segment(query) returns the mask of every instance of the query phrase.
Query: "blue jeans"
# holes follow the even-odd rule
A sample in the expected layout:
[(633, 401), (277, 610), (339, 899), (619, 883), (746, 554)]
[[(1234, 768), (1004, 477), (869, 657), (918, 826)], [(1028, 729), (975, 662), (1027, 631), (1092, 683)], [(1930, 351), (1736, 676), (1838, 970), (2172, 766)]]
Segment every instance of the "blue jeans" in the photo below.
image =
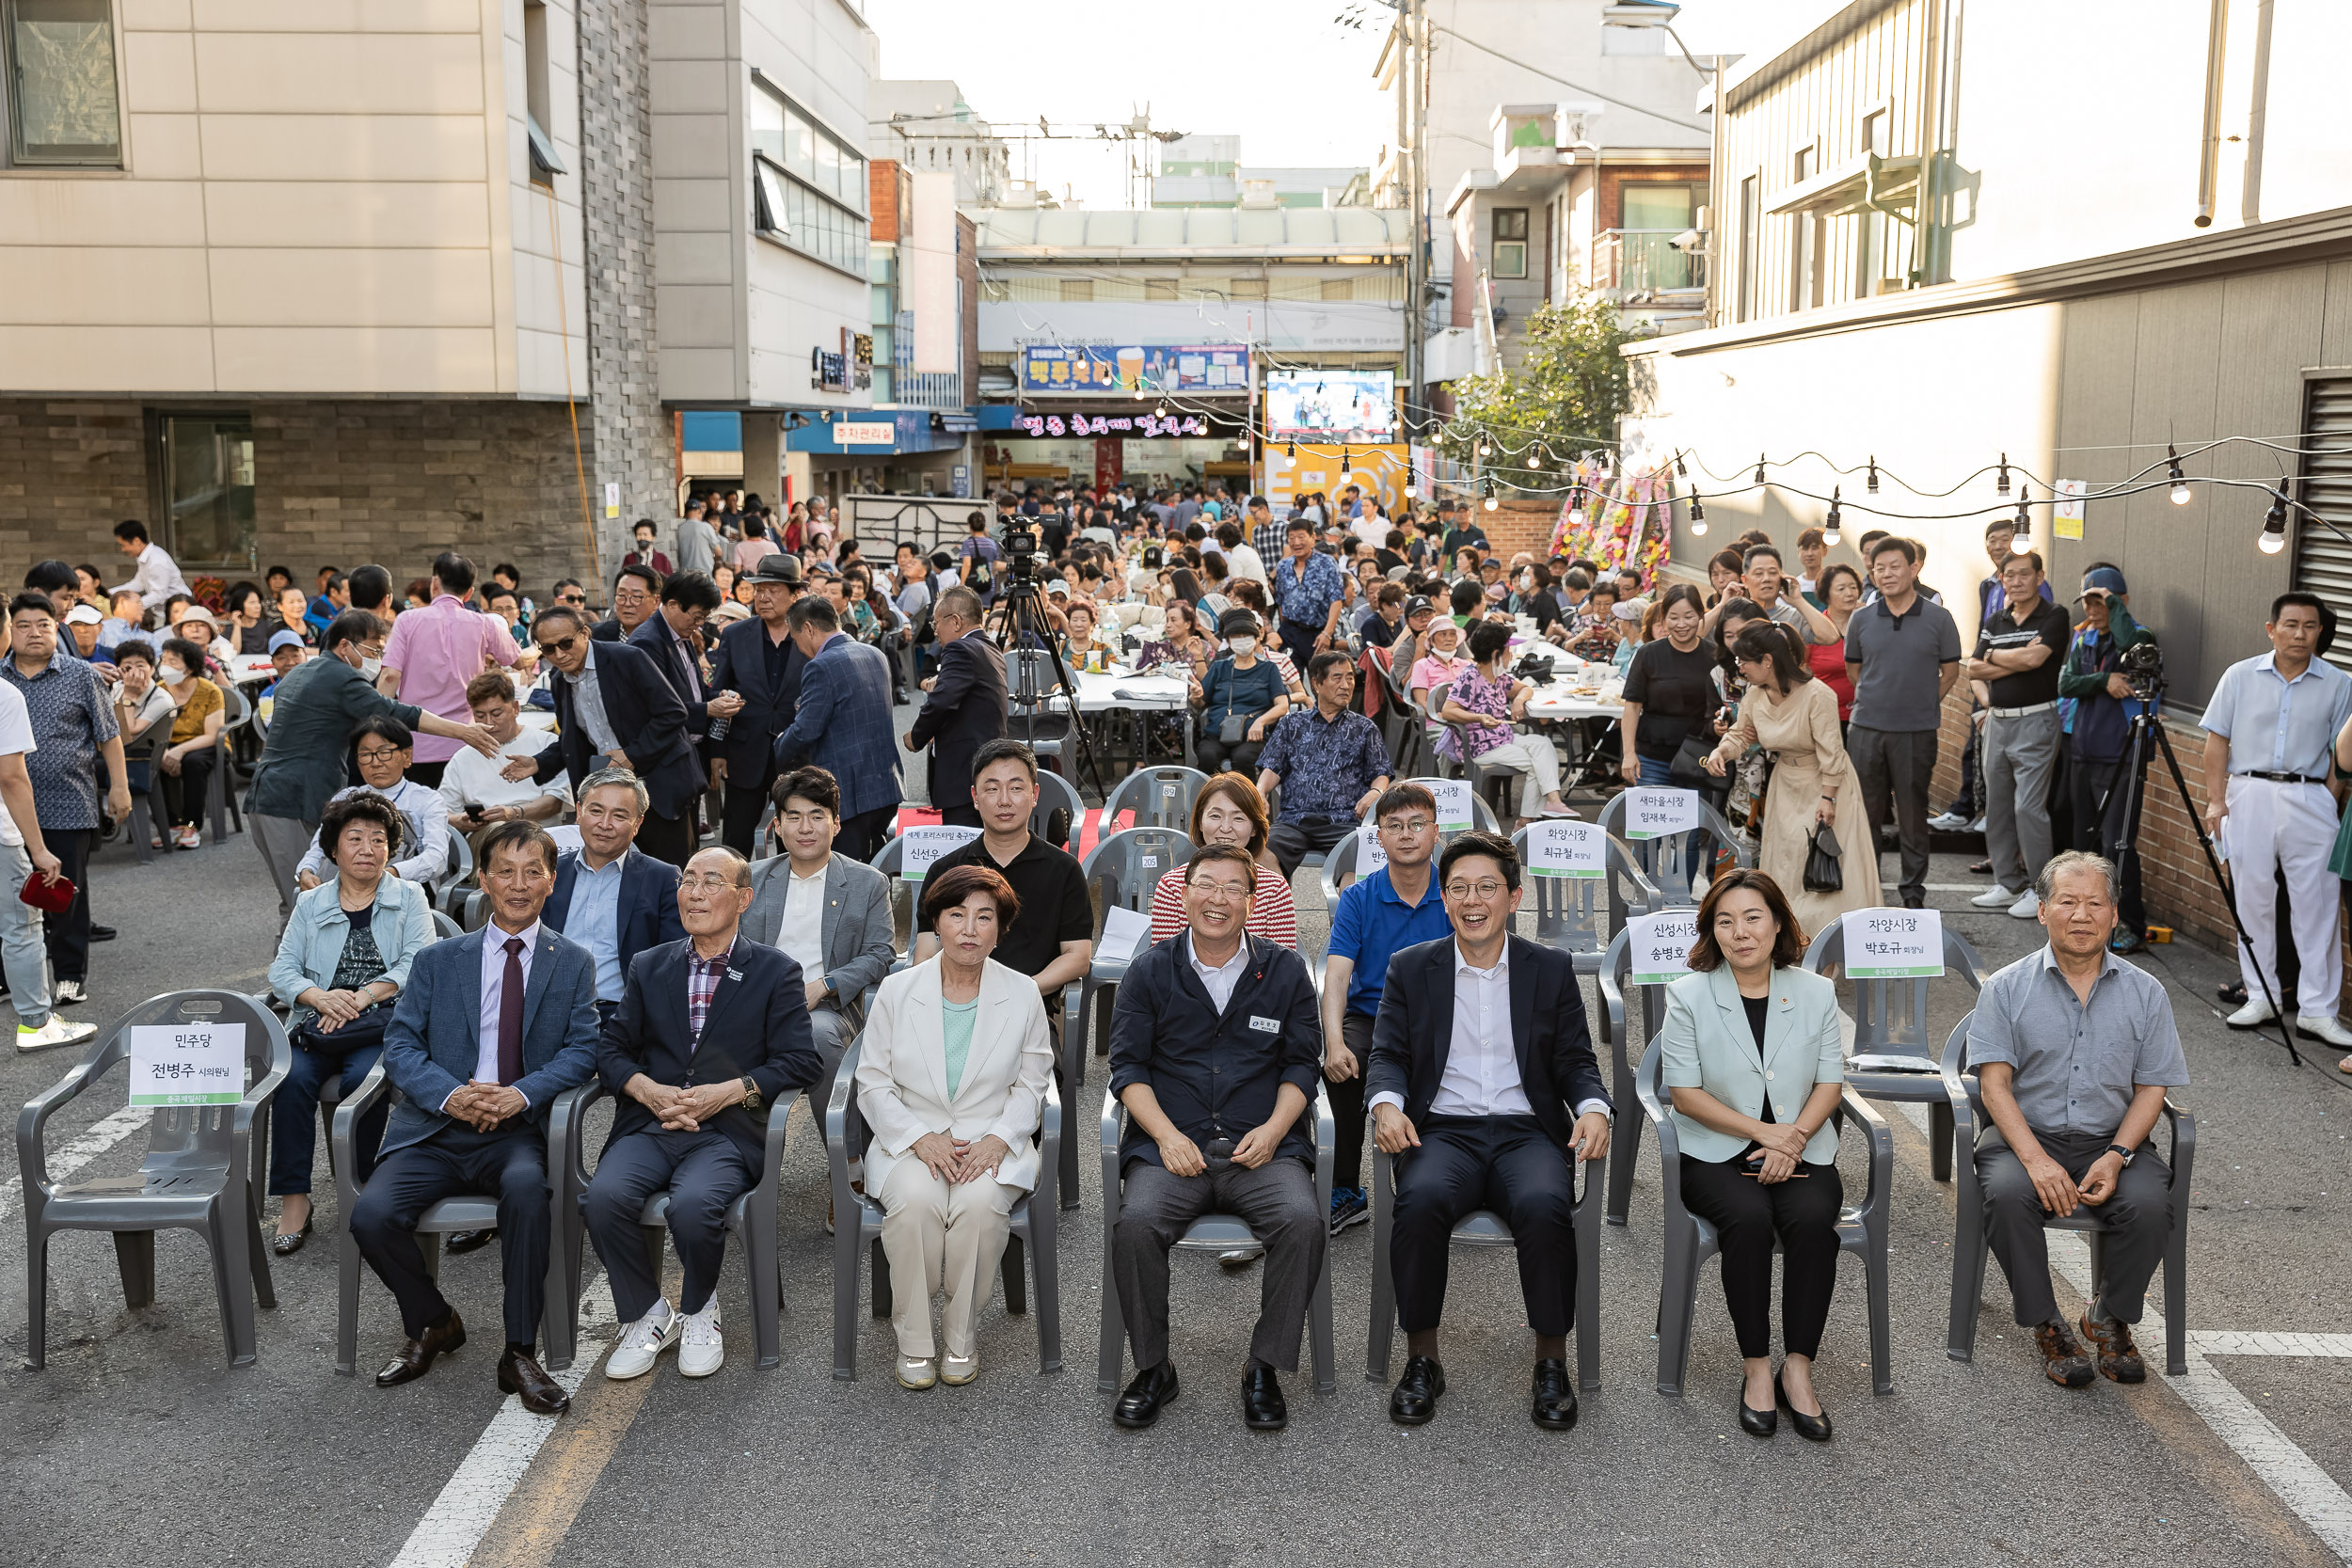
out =
[[(1671, 774), (1671, 760), (1638, 755), (1639, 782), (1642, 786), (1677, 787)], [(1700, 832), (1693, 832), (1683, 835), (1685, 842), (1684, 876), (1686, 882), (1695, 885), (1708, 837)]]
[(0, 845), (0, 973), (5, 973), (11, 1003), (18, 1013), (21, 1026), (38, 1028), (50, 1021), (51, 994), (42, 912), (13, 895), (34, 870), (29, 854), (24, 847)]
[[(342, 1054), (313, 1051), (298, 1044), (293, 1048), (290, 1070), (272, 1101), (272, 1142), (268, 1191), (273, 1196), (310, 1194), (320, 1089), (328, 1079), (341, 1075), (344, 1094), (356, 1088), (381, 1053), (380, 1041)], [(357, 1180), (364, 1184), (373, 1168), (391, 1104), (389, 1094), (362, 1118), (356, 1132)]]

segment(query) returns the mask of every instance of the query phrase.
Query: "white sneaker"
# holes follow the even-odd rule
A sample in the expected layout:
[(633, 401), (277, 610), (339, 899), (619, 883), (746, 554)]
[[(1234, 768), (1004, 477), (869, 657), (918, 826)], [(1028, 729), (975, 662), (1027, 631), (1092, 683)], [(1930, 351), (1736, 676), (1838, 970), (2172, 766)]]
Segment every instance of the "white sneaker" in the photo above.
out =
[(1940, 832), (1960, 832), (1966, 829), (1968, 818), (1959, 813), (1947, 811), (1930, 817), (1928, 824), (1931, 830)]
[(86, 982), (80, 980), (59, 979), (54, 984), (53, 1000), (58, 1006), (79, 1004), (87, 1001)]
[(1974, 896), (1970, 901), (1973, 905), (1982, 908), (2007, 907), (2014, 903), (2021, 897), (2021, 891), (2009, 889), (1997, 882), (1985, 893)]
[(978, 1362), (976, 1351), (972, 1355), (963, 1356), (948, 1354), (943, 1359), (939, 1374), (940, 1381), (950, 1386), (961, 1386), (972, 1382), (978, 1374)]
[(683, 1341), (679, 1352), (678, 1368), (681, 1375), (690, 1378), (707, 1377), (720, 1370), (723, 1363), (723, 1349), (719, 1307), (714, 1296), (705, 1308), (684, 1318)]
[(910, 1357), (901, 1355), (897, 1363), (897, 1378), (901, 1386), (913, 1391), (928, 1390), (935, 1386), (938, 1380), (935, 1360), (928, 1357)]
[(2037, 917), (2041, 908), (2038, 893), (2029, 889), (2009, 908), (2008, 912), (2010, 916), (2023, 919), (2031, 919)]
[(1979, 815), (1968, 822), (1962, 831), (1967, 833), (1976, 834), (1982, 834), (1986, 830), (1986, 817), (1982, 815)]
[(665, 1299), (659, 1301), (644, 1317), (628, 1326), (607, 1361), (606, 1375), (611, 1380), (629, 1380), (651, 1370), (661, 1353), (678, 1344), (683, 1320)]
[(2228, 1026), (2238, 1029), (2251, 1029), (2275, 1020), (2278, 1015), (2270, 1004), (2260, 996), (2256, 996), (2224, 1020)]
[(2347, 1030), (2338, 1018), (2296, 1015), (2296, 1027), (2299, 1033), (2316, 1037), (2341, 1049), (2352, 1048), (2352, 1030)]
[(95, 1024), (70, 1022), (54, 1012), (45, 1023), (38, 1029), (20, 1023), (17, 1032), (17, 1043), (19, 1051), (29, 1052), (62, 1045), (72, 1045), (88, 1040), (98, 1032)]

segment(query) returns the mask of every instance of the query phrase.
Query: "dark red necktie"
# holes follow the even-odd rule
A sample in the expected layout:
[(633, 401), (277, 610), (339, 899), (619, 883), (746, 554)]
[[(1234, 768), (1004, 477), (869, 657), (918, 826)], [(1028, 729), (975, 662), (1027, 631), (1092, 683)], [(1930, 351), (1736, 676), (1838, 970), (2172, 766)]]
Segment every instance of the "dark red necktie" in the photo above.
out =
[(510, 937), (503, 943), (506, 958), (500, 1002), (498, 1054), (499, 1080), (501, 1085), (513, 1085), (522, 1074), (522, 1029), (525, 984), (519, 955), (524, 943), (519, 938)]

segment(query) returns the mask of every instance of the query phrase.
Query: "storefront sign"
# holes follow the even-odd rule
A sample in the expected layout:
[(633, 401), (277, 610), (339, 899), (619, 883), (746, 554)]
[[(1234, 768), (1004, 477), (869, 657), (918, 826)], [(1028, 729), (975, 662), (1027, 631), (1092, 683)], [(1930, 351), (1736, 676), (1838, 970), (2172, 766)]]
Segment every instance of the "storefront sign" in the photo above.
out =
[(863, 445), (894, 445), (896, 434), (895, 422), (836, 421), (834, 427), (834, 438), (841, 446)]
[(847, 392), (850, 388), (850, 362), (847, 354), (829, 353), (820, 349), (812, 349), (812, 387), (818, 390)]
[(1119, 417), (1056, 414), (1022, 416), (1016, 427), (1033, 436), (1124, 435), (1142, 437), (1212, 435), (1207, 421), (1200, 416), (1171, 416), (1164, 419), (1154, 414)]
[(859, 333), (849, 327), (842, 327), (843, 353), (850, 364), (851, 387), (856, 389), (871, 388), (874, 356), (871, 334)]
[(1248, 349), (1243, 345), (1173, 345), (1086, 344), (1027, 346), (1021, 353), (1022, 389), (1025, 392), (1240, 392), (1248, 389)]

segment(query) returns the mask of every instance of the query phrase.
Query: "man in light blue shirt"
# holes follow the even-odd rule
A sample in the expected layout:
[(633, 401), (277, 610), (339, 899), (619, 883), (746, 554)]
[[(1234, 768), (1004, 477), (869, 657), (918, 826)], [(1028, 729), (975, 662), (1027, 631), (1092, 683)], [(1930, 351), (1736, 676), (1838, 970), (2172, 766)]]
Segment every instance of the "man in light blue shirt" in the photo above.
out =
[[(2352, 1034), (2337, 1018), (2342, 981), (2336, 879), (2328, 864), (2338, 823), (2328, 785), (2337, 735), (2352, 718), (2352, 677), (2316, 657), (2323, 629), (2322, 604), (2311, 594), (2289, 592), (2275, 599), (2266, 629), (2272, 652), (2233, 665), (2224, 673), (2204, 712), (2203, 776), (2207, 782), (2206, 825), (2228, 858), (2244, 940), (2238, 953), (2249, 1000), (2226, 1021), (2235, 1028), (2253, 1028), (2279, 1016), (2273, 1004), (2295, 1003), (2296, 1029), (2352, 1050)], [(2294, 946), (2302, 965), (2296, 998), (2280, 996), (2277, 970), (2277, 875), (2286, 877)]]

